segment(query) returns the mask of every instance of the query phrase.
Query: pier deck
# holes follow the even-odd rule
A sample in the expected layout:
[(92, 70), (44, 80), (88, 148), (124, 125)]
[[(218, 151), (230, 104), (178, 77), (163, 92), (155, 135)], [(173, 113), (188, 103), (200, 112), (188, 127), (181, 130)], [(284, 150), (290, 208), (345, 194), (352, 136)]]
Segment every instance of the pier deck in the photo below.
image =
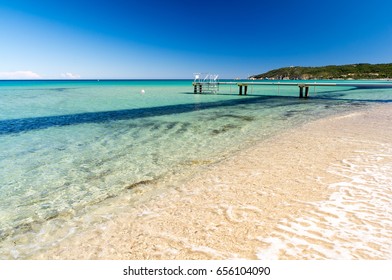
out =
[[(219, 82), (217, 81), (212, 83), (219, 88), (219, 85), (237, 85), (239, 88), (239, 95), (247, 95), (248, 86), (299, 86), (299, 98), (307, 98), (309, 95), (309, 87), (328, 86), (351, 87), (362, 88), (392, 88), (392, 82), (360, 82), (362, 83), (354, 82), (292, 82), (243, 82), (245, 81), (237, 82)], [(194, 89), (194, 93), (202, 93), (204, 88), (210, 88), (213, 84), (210, 82), (198, 81), (200, 82), (193, 82)]]

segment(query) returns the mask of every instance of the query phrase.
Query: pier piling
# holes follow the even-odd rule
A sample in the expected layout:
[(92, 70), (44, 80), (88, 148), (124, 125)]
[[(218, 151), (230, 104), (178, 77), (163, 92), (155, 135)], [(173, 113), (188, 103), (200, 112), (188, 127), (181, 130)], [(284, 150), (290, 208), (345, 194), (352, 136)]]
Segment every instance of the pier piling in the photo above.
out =
[(247, 95), (248, 89), (248, 85), (246, 84), (238, 84), (239, 88), (239, 95), (242, 95), (243, 93), (243, 87), (244, 89), (244, 95)]
[[(308, 98), (309, 94), (309, 86), (304, 84), (298, 84), (299, 88), (299, 98)], [(303, 89), (305, 88), (305, 95)]]

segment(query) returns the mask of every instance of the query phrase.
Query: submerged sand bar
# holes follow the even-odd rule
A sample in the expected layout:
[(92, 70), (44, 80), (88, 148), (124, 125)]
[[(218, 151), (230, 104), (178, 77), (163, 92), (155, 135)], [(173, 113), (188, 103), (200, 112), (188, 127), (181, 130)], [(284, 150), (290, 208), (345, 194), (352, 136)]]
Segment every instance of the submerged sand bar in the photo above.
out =
[[(319, 120), (261, 142), (254, 146), (241, 151), (218, 163), (203, 165), (193, 174), (180, 178), (163, 192), (157, 194), (146, 202), (135, 205), (125, 198), (114, 199), (111, 206), (97, 210), (96, 215), (112, 215), (98, 227), (88, 229), (81, 234), (65, 239), (46, 251), (32, 257), (42, 259), (231, 259), (235, 258), (256, 259), (392, 259), (392, 106), (382, 105)], [(113, 207), (116, 203), (122, 207)]]

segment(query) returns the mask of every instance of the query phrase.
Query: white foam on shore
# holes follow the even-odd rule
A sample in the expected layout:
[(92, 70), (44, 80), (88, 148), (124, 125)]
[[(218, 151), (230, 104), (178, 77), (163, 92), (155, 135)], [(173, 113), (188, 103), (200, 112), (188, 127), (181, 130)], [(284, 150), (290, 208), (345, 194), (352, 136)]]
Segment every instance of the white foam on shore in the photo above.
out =
[(372, 151), (357, 151), (355, 156), (330, 167), (329, 172), (340, 177), (341, 181), (329, 185), (336, 191), (331, 194), (329, 200), (315, 203), (309, 203), (312, 207), (305, 209), (301, 217), (281, 220), (271, 236), (258, 238), (265, 246), (260, 249), (257, 255), (259, 259), (392, 259), (392, 144), (372, 143), (376, 149)]

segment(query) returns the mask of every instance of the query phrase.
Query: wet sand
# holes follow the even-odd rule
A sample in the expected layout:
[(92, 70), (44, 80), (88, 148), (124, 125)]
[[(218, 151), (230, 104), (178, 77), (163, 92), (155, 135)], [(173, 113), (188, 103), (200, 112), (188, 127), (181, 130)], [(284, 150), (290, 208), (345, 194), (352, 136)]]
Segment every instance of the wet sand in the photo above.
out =
[[(382, 105), (316, 121), (261, 142), (214, 164), (201, 164), (194, 173), (174, 179), (166, 179), (165, 184), (169, 184), (164, 192), (157, 192), (144, 201), (135, 204), (130, 197), (114, 199), (109, 206), (94, 210), (96, 216), (107, 216), (106, 220), (95, 227), (55, 244), (44, 252), (34, 255), (34, 259), (256, 259), (392, 259), (392, 106)], [(138, 186), (133, 192), (142, 192), (142, 186)]]

